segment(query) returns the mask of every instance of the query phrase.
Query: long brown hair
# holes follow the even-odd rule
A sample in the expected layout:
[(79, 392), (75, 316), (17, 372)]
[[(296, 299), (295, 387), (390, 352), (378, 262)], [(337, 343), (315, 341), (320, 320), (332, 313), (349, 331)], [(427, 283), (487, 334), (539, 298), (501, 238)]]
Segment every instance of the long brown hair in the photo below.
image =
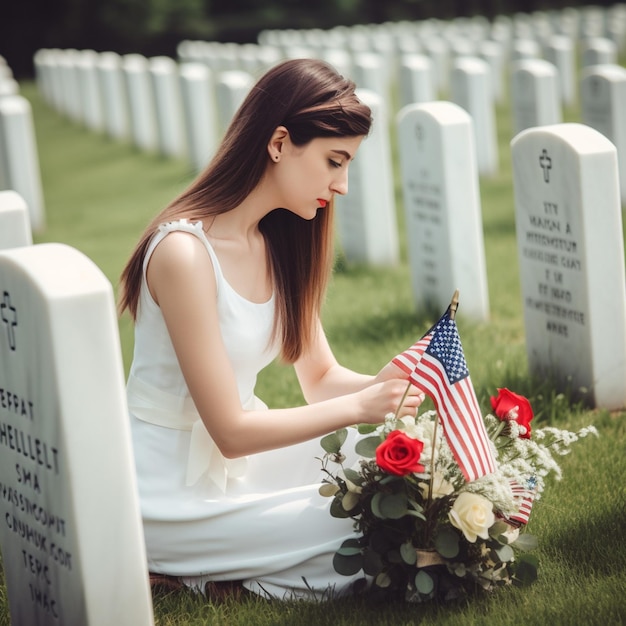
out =
[[(338, 74), (332, 66), (320, 60), (297, 59), (283, 62), (270, 69), (253, 87), (235, 115), (213, 159), (189, 187), (154, 218), (145, 230), (121, 275), (119, 313), (128, 309), (133, 319), (137, 318), (140, 288), (143, 275), (143, 261), (151, 239), (160, 224), (183, 217), (195, 221), (229, 211), (241, 204), (263, 177), (269, 158), (266, 147), (275, 129), (281, 125), (287, 127), (294, 145), (302, 146), (317, 137), (366, 136), (371, 128), (371, 111), (356, 96), (354, 83)], [(333, 262), (333, 209), (331, 205), (308, 222), (279, 207), (260, 220), (259, 228), (264, 237), (273, 281), (277, 311), (273, 333), (274, 339), (280, 338), (282, 359), (294, 363), (311, 341)]]

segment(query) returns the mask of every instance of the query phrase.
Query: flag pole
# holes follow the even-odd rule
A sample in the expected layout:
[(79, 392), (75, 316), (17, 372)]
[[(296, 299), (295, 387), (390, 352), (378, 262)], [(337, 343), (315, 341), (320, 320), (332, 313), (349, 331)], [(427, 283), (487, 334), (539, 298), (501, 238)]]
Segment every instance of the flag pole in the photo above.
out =
[[(439, 419), (439, 415), (437, 411), (437, 418), (434, 423), (432, 440), (431, 445), (431, 460), (429, 488), (427, 500), (427, 510), (429, 510), (432, 503), (433, 495), (434, 476), (435, 466), (435, 462), (436, 444), (438, 432)], [(450, 305), (450, 319), (454, 321), (457, 312), (459, 301), (459, 291), (457, 288), (453, 295)]]

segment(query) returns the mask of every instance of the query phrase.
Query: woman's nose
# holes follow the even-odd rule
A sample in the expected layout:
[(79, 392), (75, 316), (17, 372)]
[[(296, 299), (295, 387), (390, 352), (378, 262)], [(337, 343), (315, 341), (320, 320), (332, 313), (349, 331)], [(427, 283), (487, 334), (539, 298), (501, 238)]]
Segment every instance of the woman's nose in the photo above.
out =
[(337, 194), (342, 195), (347, 194), (348, 190), (348, 174), (347, 170), (334, 180), (331, 186), (332, 191)]

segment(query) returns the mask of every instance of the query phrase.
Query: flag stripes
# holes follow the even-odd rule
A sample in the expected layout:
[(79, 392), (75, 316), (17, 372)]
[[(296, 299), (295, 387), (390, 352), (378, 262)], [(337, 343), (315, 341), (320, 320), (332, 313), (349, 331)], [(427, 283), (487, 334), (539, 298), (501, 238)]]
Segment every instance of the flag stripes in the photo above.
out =
[(450, 316), (450, 307), (446, 312), (424, 337), (405, 352), (395, 357), (392, 362), (408, 375), (409, 381), (431, 397), (435, 405), (451, 450), (466, 480), (471, 481), (496, 470), (496, 465), (477, 400), (466, 365), (455, 321)]
[(507, 520), (524, 525), (528, 523), (532, 508), (536, 492), (535, 489), (531, 490), (521, 485), (516, 480), (511, 480), (510, 483), (513, 494), (519, 502), (518, 512), (508, 517)]

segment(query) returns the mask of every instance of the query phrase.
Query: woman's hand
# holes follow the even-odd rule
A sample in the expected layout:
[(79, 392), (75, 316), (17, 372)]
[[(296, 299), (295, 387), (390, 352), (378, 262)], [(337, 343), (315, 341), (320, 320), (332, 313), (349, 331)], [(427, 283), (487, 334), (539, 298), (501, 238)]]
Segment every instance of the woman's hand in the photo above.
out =
[(396, 373), (396, 378), (391, 378), (382, 382), (374, 383), (356, 394), (359, 404), (359, 414), (363, 416), (359, 421), (363, 423), (377, 424), (383, 422), (386, 415), (390, 413), (396, 413), (400, 416), (416, 414), (418, 408), (425, 398), (425, 394), (405, 379), (398, 378)]

